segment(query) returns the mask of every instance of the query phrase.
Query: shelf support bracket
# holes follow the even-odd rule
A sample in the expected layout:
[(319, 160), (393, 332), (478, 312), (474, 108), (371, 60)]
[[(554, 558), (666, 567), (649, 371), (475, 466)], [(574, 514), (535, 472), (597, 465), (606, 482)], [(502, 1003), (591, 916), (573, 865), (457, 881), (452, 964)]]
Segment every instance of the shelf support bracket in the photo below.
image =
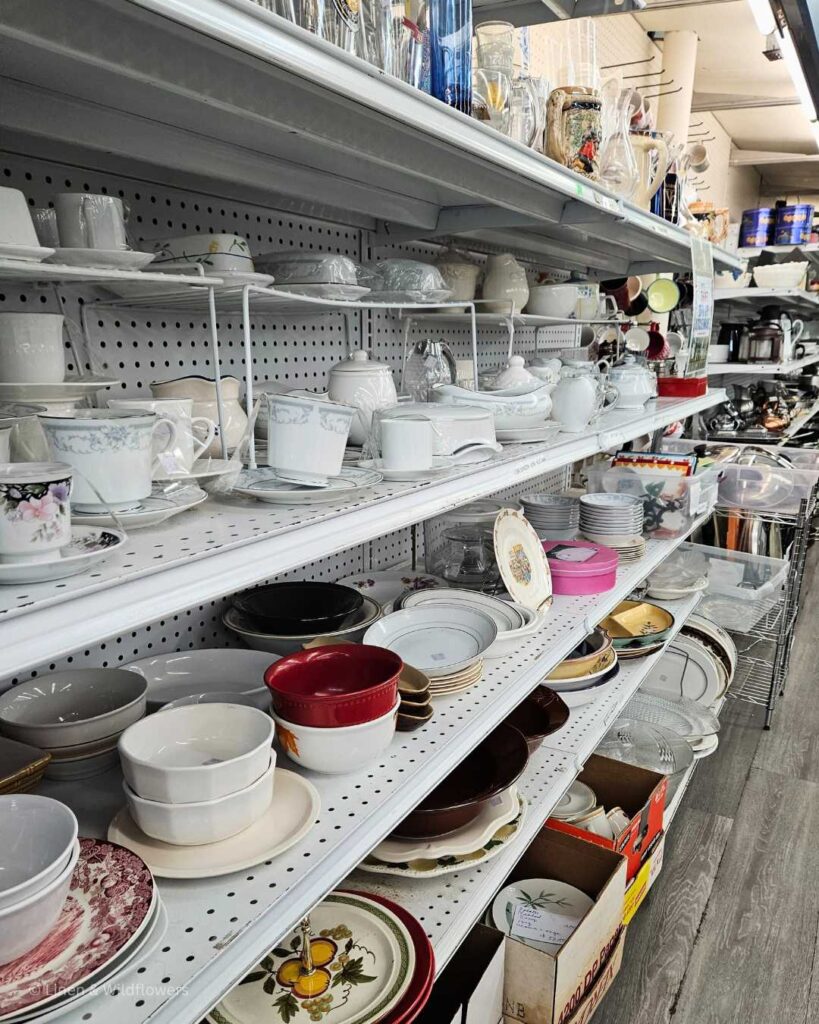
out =
[(541, 223), (541, 219), (496, 206), (457, 206), (440, 208), (435, 228), (427, 228), (397, 224), (386, 221), (379, 221), (375, 234), (374, 244), (401, 243), (420, 239), (455, 235), (483, 229), (531, 227)]

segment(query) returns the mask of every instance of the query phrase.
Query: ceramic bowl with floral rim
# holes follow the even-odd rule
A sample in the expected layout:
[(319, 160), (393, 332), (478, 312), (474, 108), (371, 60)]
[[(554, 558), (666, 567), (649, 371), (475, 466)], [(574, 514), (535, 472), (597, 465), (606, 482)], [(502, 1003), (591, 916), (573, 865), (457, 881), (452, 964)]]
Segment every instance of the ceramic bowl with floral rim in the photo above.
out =
[(0, 562), (27, 562), (46, 561), (71, 541), (70, 496), (73, 470), (67, 463), (5, 463), (0, 466)]

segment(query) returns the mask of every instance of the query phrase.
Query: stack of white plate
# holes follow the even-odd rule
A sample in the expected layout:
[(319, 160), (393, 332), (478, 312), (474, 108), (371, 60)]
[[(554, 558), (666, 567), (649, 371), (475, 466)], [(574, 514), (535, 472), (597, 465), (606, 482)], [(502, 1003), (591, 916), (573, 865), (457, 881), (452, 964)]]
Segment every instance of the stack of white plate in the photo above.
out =
[(531, 493), (522, 497), (524, 514), (536, 531), (541, 540), (557, 540), (576, 539), (578, 530), (580, 514), (580, 505), (577, 498), (564, 495), (543, 493)]
[(642, 498), (620, 493), (593, 493), (581, 496), (579, 522), (581, 534), (588, 539), (615, 549), (618, 542), (621, 544), (629, 539), (641, 536), (644, 522), (644, 508)]

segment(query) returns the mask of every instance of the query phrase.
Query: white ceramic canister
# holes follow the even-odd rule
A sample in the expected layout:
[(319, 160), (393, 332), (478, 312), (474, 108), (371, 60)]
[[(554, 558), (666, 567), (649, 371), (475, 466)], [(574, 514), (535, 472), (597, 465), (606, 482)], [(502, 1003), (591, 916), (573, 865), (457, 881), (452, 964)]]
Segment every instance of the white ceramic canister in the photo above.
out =
[[(151, 392), (155, 398), (191, 398), (193, 402), (192, 412), (194, 417), (202, 417), (218, 424), (215, 438), (201, 455), (220, 459), (222, 454), (219, 427), (219, 414), (215, 381), (201, 376), (192, 375), (172, 380), (151, 383)], [(221, 377), (221, 384), (225, 439), (228, 452), (234, 450), (245, 434), (248, 422), (246, 413), (240, 402), (240, 381), (232, 376)]]
[(40, 418), (53, 458), (67, 463), (75, 470), (71, 502), (77, 510), (93, 512), (123, 511), (133, 507), (151, 493), (154, 458), (152, 448), (153, 434), (164, 426), (168, 431), (168, 446), (174, 444), (176, 428), (170, 420), (157, 418), (156, 414), (122, 410), (85, 409), (76, 411), (71, 417), (43, 415)]
[(350, 429), (349, 440), (352, 445), (363, 445), (370, 431), (374, 412), (395, 406), (397, 402), (397, 395), (391, 368), (388, 364), (372, 361), (366, 351), (356, 350), (346, 359), (334, 366), (329, 373), (328, 396), (331, 401), (352, 407), (356, 413)]
[(513, 308), (515, 314), (519, 314), (529, 299), (529, 290), (524, 269), (510, 253), (490, 255), (487, 260), (482, 292), (484, 303), (480, 306), (480, 310), (495, 313), (511, 313)]
[(58, 314), (42, 313), (0, 313), (0, 381), (8, 383), (62, 383), (65, 378), (65, 352), (63, 340), (63, 329), (64, 317)]
[(71, 524), (70, 501), (72, 478), (72, 467), (64, 463), (7, 463), (0, 465), (0, 562), (32, 562), (47, 561), (55, 557), (55, 552), (67, 545), (71, 539)]
[(288, 394), (267, 394), (268, 415), (267, 462), (281, 478), (290, 482), (319, 486), (326, 485), (328, 478), (336, 476), (341, 472), (348, 436), (357, 411), (351, 407), (330, 402), (323, 395), (310, 398)]

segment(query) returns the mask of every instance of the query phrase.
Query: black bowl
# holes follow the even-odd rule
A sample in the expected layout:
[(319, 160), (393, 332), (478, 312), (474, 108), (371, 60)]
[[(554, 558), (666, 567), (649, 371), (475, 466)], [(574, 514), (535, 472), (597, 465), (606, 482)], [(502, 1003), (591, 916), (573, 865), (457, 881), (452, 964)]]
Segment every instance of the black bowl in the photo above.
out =
[(361, 593), (348, 587), (334, 583), (297, 581), (271, 584), (240, 594), (234, 598), (234, 605), (247, 620), (249, 625), (259, 631), (280, 636), (318, 635), (335, 631), (347, 625), (360, 610), (364, 599)]

